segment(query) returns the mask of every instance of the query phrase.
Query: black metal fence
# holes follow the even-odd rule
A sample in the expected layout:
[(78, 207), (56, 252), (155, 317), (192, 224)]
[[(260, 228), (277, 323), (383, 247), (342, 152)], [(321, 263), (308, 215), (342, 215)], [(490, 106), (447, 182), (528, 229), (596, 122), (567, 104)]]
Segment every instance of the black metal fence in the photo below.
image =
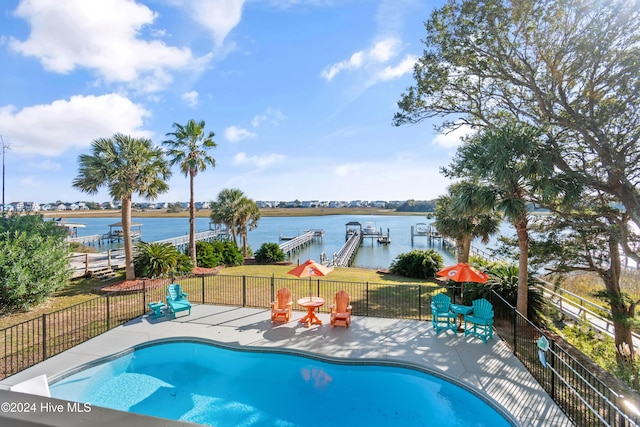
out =
[[(588, 369), (550, 337), (524, 317), (511, 305), (496, 293), (492, 293), (490, 298), (495, 310), (494, 327), (499, 335), (549, 395), (577, 426), (638, 426), (638, 417), (625, 403), (625, 398), (605, 384)], [(539, 348), (538, 341), (544, 335), (550, 347), (545, 351)]]
[[(433, 295), (444, 291), (452, 296), (453, 289), (435, 284), (344, 282), (321, 279), (306, 279), (213, 275), (199, 275), (168, 279), (145, 281), (143, 284), (109, 293), (91, 300), (0, 330), (0, 379), (5, 378), (140, 316), (149, 311), (147, 303), (164, 299), (166, 287), (171, 282), (178, 281), (194, 303), (262, 308), (268, 308), (278, 289), (287, 286), (297, 298), (307, 295), (319, 296), (330, 302), (337, 291), (344, 290), (350, 294), (354, 315), (421, 320), (431, 320), (430, 304)], [(496, 314), (494, 326), (499, 335), (552, 398), (577, 426), (638, 426), (638, 419), (623, 404), (623, 397), (612, 390), (549, 337), (550, 348), (546, 353), (546, 368), (540, 361), (537, 341), (544, 333), (520, 314), (495, 292), (490, 298)], [(321, 309), (328, 312), (328, 305)]]

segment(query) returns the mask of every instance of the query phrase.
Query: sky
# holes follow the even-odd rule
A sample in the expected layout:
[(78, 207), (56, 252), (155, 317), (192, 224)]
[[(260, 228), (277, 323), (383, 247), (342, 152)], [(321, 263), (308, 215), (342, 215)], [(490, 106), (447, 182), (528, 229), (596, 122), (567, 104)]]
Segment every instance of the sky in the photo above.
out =
[[(214, 131), (217, 146), (210, 151), (217, 164), (196, 175), (194, 197), (199, 201), (212, 201), (223, 188), (238, 188), (253, 200), (431, 200), (445, 193), (450, 182), (438, 170), (451, 162), (460, 134), (441, 135), (434, 128), (438, 121), (395, 127), (391, 122), (402, 94), (413, 83), (412, 68), (423, 51), (424, 23), (441, 1), (418, 0), (2, 0), (0, 7), (0, 131), (4, 148), (4, 202), (27, 201), (43, 202), (110, 201), (107, 188), (92, 196), (72, 187), (72, 180), (78, 175), (79, 155), (89, 154), (92, 141), (119, 133), (148, 138), (160, 146), (176, 123), (184, 125), (191, 119), (206, 121), (205, 131)], [(168, 190), (156, 200), (170, 203), (189, 200), (189, 180), (175, 166)]]

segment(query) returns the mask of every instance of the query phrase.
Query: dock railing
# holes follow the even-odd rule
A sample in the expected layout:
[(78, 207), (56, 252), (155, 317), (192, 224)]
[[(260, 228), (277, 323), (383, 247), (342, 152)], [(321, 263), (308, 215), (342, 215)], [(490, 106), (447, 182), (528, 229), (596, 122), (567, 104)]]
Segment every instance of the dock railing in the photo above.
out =
[[(179, 282), (193, 303), (260, 308), (267, 310), (278, 289), (286, 286), (296, 295), (309, 295), (309, 279), (215, 275), (190, 275), (185, 277), (148, 280), (136, 286), (116, 291), (0, 330), (0, 378), (5, 378), (149, 312), (148, 302), (163, 300), (168, 283)], [(629, 405), (629, 400), (605, 384), (542, 330), (532, 324), (496, 293), (492, 293), (490, 297), (495, 313), (494, 326), (499, 336), (571, 420), (578, 426), (638, 426), (638, 414)], [(452, 296), (453, 289), (434, 283), (387, 283), (331, 281), (324, 278), (312, 281), (312, 293), (330, 302), (338, 290), (345, 290), (350, 296), (354, 316), (369, 316), (423, 321), (431, 319), (431, 298), (438, 293), (445, 292)], [(541, 362), (537, 340), (544, 335), (550, 344), (545, 354), (546, 368)], [(329, 304), (320, 309), (326, 313)]]

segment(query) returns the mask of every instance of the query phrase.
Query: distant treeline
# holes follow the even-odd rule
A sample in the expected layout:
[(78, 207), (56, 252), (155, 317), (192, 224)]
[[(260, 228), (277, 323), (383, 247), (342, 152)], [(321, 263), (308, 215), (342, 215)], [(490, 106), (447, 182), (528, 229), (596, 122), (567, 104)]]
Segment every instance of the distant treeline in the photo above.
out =
[(425, 201), (411, 199), (405, 202), (396, 209), (396, 211), (401, 212), (434, 212), (436, 200)]

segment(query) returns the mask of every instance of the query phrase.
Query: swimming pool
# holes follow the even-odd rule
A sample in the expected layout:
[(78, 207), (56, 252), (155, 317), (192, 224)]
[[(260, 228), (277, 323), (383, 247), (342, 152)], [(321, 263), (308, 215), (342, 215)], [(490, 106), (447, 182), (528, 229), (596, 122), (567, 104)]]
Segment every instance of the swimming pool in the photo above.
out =
[(395, 363), (355, 361), (333, 361), (281, 351), (237, 350), (199, 341), (181, 341), (149, 343), (82, 367), (53, 379), (50, 387), (52, 397), (146, 415), (216, 426), (333, 426), (337, 425), (400, 426), (508, 426), (516, 424), (479, 397), (462, 387), (417, 369)]

